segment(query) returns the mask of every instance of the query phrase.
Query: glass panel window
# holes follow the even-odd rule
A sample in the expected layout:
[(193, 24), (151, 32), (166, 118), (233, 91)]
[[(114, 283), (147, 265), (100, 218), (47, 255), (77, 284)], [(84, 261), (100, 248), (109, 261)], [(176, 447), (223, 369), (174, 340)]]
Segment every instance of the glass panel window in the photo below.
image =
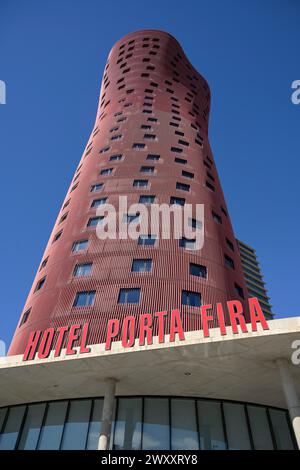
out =
[(200, 446), (201, 450), (226, 450), (226, 445), (222, 421), (221, 406), (219, 402), (209, 401), (201, 401), (203, 400), (197, 402), (198, 417), (200, 438)]
[(118, 405), (118, 414), (115, 426), (114, 441), (113, 448), (120, 450), (138, 450), (141, 448), (142, 408), (142, 398), (120, 398)]
[(39, 442), (38, 447), (39, 450), (59, 450), (64, 426), (68, 403), (66, 400), (62, 402), (53, 402), (49, 404), (44, 425), (43, 425)]
[(200, 293), (184, 290), (182, 292), (182, 305), (186, 305), (192, 307), (200, 307), (201, 305), (201, 297)]
[(101, 399), (98, 399), (94, 400), (92, 417), (90, 423), (89, 432), (87, 442), (87, 450), (97, 450), (98, 448), (98, 443), (101, 429), (102, 419), (103, 400)]
[(183, 238), (179, 240), (179, 246), (186, 249), (195, 250), (196, 248), (196, 241), (195, 239), (191, 239)]
[(0, 438), (0, 450), (14, 450), (16, 445), (20, 429), (25, 411), (26, 406), (17, 406), (9, 409), (8, 415), (5, 424), (5, 426)]
[(87, 226), (90, 227), (94, 227), (101, 223), (104, 218), (104, 216), (96, 216), (98, 217), (93, 217), (88, 220)]
[(109, 160), (112, 161), (120, 161), (122, 158), (122, 154), (117, 154), (119, 155), (112, 155)]
[(46, 406), (45, 404), (36, 404), (29, 406), (27, 411), (26, 418), (22, 432), (21, 438), (19, 444), (18, 449), (25, 450), (34, 450), (36, 449), (44, 415)]
[(89, 191), (93, 192), (96, 192), (102, 189), (103, 185), (103, 183), (97, 183), (99, 184), (94, 184), (91, 186), (91, 190)]
[(240, 404), (230, 403), (224, 403), (224, 410), (226, 426), (228, 442), (229, 450), (250, 450), (251, 448), (246, 419), (244, 405)]
[(172, 399), (171, 402), (171, 421), (172, 425), (171, 440), (171, 446), (172, 450), (199, 450), (199, 445), (197, 427), (196, 419), (195, 404), (194, 400)]
[(81, 291), (83, 292), (78, 292), (76, 295), (73, 306), (75, 307), (79, 307), (90, 306), (94, 304), (95, 291)]
[(107, 200), (107, 197), (102, 198), (93, 200), (91, 206), (92, 208), (96, 208), (101, 205), (105, 204)]
[(155, 196), (142, 195), (139, 199), (139, 203), (146, 204), (150, 204), (154, 203), (155, 199)]
[(77, 277), (88, 276), (91, 274), (92, 268), (92, 263), (86, 263), (82, 264), (79, 264), (75, 266), (74, 272), (74, 276)]
[(170, 437), (169, 414), (169, 406), (168, 399), (162, 398), (145, 398), (144, 403), (144, 416), (143, 433), (142, 446), (143, 450), (170, 450)]
[(176, 197), (172, 196), (170, 199), (170, 203), (171, 205), (175, 204), (183, 206), (185, 205), (185, 200), (184, 198)]
[(155, 245), (156, 240), (156, 236), (154, 235), (141, 235), (138, 240), (138, 245), (148, 246), (152, 246)]
[(150, 272), (152, 267), (152, 260), (150, 259), (134, 259), (132, 265), (132, 272)]
[(190, 263), (190, 271), (189, 269), (190, 274), (198, 277), (206, 278), (207, 276), (207, 269), (205, 266), (193, 263)]
[(147, 160), (158, 161), (160, 159), (160, 155), (154, 154), (148, 154), (147, 159)]
[(62, 442), (61, 449), (80, 450), (84, 450), (86, 445), (87, 435), (89, 423), (90, 415), (91, 404), (91, 400), (77, 400), (71, 402), (68, 414), (67, 423), (66, 421)]
[(72, 251), (75, 252), (81, 251), (86, 249), (88, 245), (88, 240), (82, 240), (80, 241), (75, 241), (73, 244)]
[(186, 171), (183, 170), (182, 172), (182, 176), (192, 179), (194, 178), (194, 173), (193, 173)]
[(185, 191), (189, 191), (190, 189), (190, 185), (179, 182), (177, 182), (176, 185), (176, 189), (179, 189)]
[(188, 226), (195, 229), (201, 229), (202, 227), (202, 222), (198, 220), (193, 218), (189, 218), (188, 221)]
[(294, 447), (288, 424), (286, 412), (281, 410), (272, 409), (270, 412), (270, 416), (275, 437), (277, 448), (279, 450), (290, 450), (294, 449)]
[(247, 405), (249, 420), (252, 433), (253, 441), (255, 450), (272, 450), (273, 448), (272, 438), (268, 421), (266, 409), (262, 407)]
[(137, 222), (135, 223), (139, 222), (139, 220), (140, 214), (138, 213), (134, 214), (124, 214), (123, 217), (122, 222), (124, 223)]
[(135, 181), (134, 179), (133, 186), (136, 187), (147, 187), (148, 185), (148, 180), (142, 180), (136, 179)]
[(120, 289), (118, 301), (118, 303), (125, 304), (130, 303), (135, 304), (139, 303), (140, 295), (140, 288), (131, 288), (127, 289)]
[(154, 171), (154, 167), (148, 166), (142, 166), (140, 170), (140, 172), (145, 173), (153, 173)]
[(106, 168), (108, 169), (103, 169), (100, 171), (100, 175), (108, 175), (112, 173), (113, 172), (113, 168)]

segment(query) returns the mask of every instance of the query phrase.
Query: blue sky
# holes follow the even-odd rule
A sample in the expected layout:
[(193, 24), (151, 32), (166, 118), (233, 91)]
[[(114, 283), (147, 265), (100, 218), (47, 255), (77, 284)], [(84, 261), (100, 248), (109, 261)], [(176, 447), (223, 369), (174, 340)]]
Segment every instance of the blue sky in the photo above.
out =
[(208, 81), (212, 92), (212, 107), (210, 121), (210, 139), (236, 236), (257, 249), (275, 312), (280, 316), (299, 315), (297, 293), (299, 286), (299, 203), (300, 141), (299, 136), (300, 106), (291, 104), (291, 81), (300, 79), (299, 58), (300, 30), (299, 26), (300, 4), (297, 0), (192, 0), (182, 3), (175, 0), (138, 0), (105, 2), (97, 0), (0, 0), (0, 78), (7, 84), (7, 105), (0, 105), (1, 196), (1, 242), (2, 250), (1, 291), (0, 338), (9, 343), (57, 214), (94, 122), (103, 68), (110, 49), (119, 38), (132, 31), (146, 28), (167, 30), (179, 40), (191, 62)]

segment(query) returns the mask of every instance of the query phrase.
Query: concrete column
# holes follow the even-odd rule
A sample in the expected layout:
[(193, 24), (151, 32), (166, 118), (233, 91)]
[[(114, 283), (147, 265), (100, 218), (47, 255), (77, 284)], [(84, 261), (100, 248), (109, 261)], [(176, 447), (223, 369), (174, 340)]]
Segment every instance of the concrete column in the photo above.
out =
[(298, 449), (300, 449), (300, 402), (297, 393), (294, 381), (289, 368), (289, 361), (286, 359), (277, 359), (276, 361), (280, 374), (282, 386), (284, 393), (288, 410), (292, 424), (298, 446)]
[(115, 394), (116, 386), (116, 379), (112, 378), (108, 378), (105, 382), (105, 391), (103, 407), (102, 416), (102, 423), (98, 445), (98, 450), (107, 450), (109, 445), (109, 440), (111, 432), (111, 428), (113, 415)]

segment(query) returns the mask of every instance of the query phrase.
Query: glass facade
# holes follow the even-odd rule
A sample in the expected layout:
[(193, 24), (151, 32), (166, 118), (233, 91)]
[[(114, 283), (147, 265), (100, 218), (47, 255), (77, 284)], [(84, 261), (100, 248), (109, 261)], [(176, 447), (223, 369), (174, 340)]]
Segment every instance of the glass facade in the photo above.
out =
[[(286, 410), (251, 404), (205, 399), (177, 397), (118, 397), (115, 401), (114, 419), (109, 448), (119, 450), (135, 449), (154, 450), (214, 450), (237, 449), (295, 449), (295, 443)], [(84, 398), (14, 406), (0, 409), (0, 450), (23, 449), (28, 450), (41, 449), (89, 449), (93, 450), (97, 449), (101, 426), (103, 398), (88, 399)]]

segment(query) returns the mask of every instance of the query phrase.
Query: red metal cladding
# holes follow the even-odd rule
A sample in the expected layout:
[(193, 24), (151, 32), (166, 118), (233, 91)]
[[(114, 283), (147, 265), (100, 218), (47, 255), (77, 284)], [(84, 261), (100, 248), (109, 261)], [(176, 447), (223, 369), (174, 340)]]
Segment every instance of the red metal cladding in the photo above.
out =
[[(210, 92), (206, 81), (190, 64), (178, 42), (169, 33), (153, 30), (143, 30), (128, 35), (116, 43), (109, 55), (102, 82), (99, 106), (94, 127), (59, 214), (31, 289), (10, 347), (9, 354), (23, 354), (30, 331), (79, 323), (90, 322), (89, 344), (105, 342), (107, 322), (111, 318), (121, 319), (130, 314), (137, 317), (141, 314), (180, 308), (185, 330), (201, 329), (199, 308), (180, 305), (183, 290), (201, 293), (201, 304), (214, 304), (233, 299), (241, 299), (238, 294), (248, 296), (242, 272), (238, 249), (208, 139), (208, 119), (210, 104)], [(190, 204), (203, 203), (205, 208), (205, 238), (202, 250), (188, 250), (180, 246), (177, 239), (162, 240), (158, 238), (154, 246), (140, 246), (136, 240), (101, 240), (97, 238), (95, 227), (87, 227), (88, 219), (96, 215), (96, 209), (91, 207), (93, 199), (107, 197), (107, 201), (117, 207), (119, 195), (127, 195), (129, 204), (138, 203), (141, 195), (154, 195), (156, 204), (169, 203), (172, 196), (183, 198)], [(120, 288), (141, 288), (139, 304), (119, 304), (118, 300)], [(73, 307), (76, 292), (95, 291), (94, 304), (86, 307)], [(131, 272), (133, 259), (152, 259), (151, 272)], [(75, 265), (92, 262), (92, 272), (86, 277), (74, 277)], [(207, 267), (207, 277), (201, 278), (190, 274), (190, 262)], [(88, 240), (86, 249), (78, 252), (72, 251), (73, 243), (81, 240)], [(148, 179), (148, 187), (139, 188), (133, 186), (133, 179)], [(145, 174), (140, 171), (142, 166), (154, 166), (154, 172)], [(177, 182), (189, 185), (189, 192), (176, 188)], [(91, 186), (102, 183), (102, 188), (91, 193)], [(112, 168), (112, 174), (100, 175), (102, 169)], [(147, 155), (159, 155), (159, 160), (148, 160)], [(183, 171), (195, 174), (194, 178), (186, 177)], [(122, 155), (121, 159), (110, 160), (113, 155)], [(134, 144), (145, 144), (144, 148), (134, 148)], [(44, 279), (42, 287), (37, 290), (38, 283)]]

